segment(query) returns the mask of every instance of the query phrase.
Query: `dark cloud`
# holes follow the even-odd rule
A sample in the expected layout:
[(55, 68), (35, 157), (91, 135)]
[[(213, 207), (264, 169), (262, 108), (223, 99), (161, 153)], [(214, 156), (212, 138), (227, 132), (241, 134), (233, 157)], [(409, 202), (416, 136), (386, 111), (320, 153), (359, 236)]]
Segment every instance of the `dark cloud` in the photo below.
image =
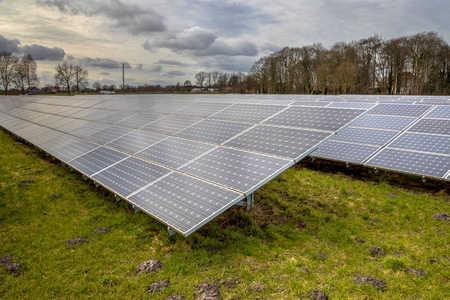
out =
[(243, 33), (254, 33), (258, 31), (258, 24), (263, 25), (277, 23), (277, 18), (264, 12), (257, 6), (252, 6), (242, 1), (214, 1), (193, 0), (189, 1), (181, 1), (173, 8), (177, 10), (179, 15), (183, 15), (187, 19), (192, 19), (200, 26), (216, 30), (223, 35), (234, 37)]
[(36, 44), (31, 44), (33, 45), (25, 45), (21, 47), (20, 48), (20, 52), (24, 53), (28, 53), (32, 55), (35, 60), (59, 61), (63, 60), (65, 55), (65, 51), (62, 48), (56, 47), (51, 48)]
[(186, 73), (182, 71), (176, 70), (172, 71), (171, 71), (164, 74), (164, 76), (169, 77), (182, 76), (186, 75)]
[(79, 15), (81, 14), (89, 16), (93, 16), (102, 15), (114, 21), (116, 27), (122, 28), (134, 35), (149, 33), (167, 31), (164, 22), (164, 17), (160, 14), (153, 10), (142, 6), (139, 6), (117, 0), (111, 0), (107, 1), (99, 0), (95, 1), (83, 0), (37, 0), (38, 4), (56, 8), (61, 12), (66, 14)]
[(105, 71), (98, 73), (101, 75), (108, 76), (111, 74), (108, 72), (103, 72)]
[(163, 68), (163, 66), (155, 66), (148, 69), (150, 72), (161, 72)]
[[(106, 58), (92, 58), (86, 57), (81, 59), (80, 58), (80, 63), (85, 66), (98, 67), (108, 69), (113, 69), (122, 68), (122, 63), (118, 61), (112, 59)], [(131, 67), (129, 63), (125, 62), (124, 61), (125, 67), (126, 69), (130, 69)]]
[(153, 51), (158, 48), (166, 48), (178, 53), (182, 52), (188, 54), (195, 56), (214, 56), (218, 55), (237, 56), (254, 56), (258, 54), (258, 48), (253, 42), (241, 40), (226, 40), (218, 38), (212, 31), (198, 27), (191, 27), (193, 28), (186, 29), (178, 33), (171, 33), (161, 37), (153, 42), (145, 42), (143, 48), (149, 51)]
[(0, 52), (5, 52), (12, 53), (19, 52), (19, 48), (20, 42), (16, 39), (8, 39), (1, 35), (0, 36)]

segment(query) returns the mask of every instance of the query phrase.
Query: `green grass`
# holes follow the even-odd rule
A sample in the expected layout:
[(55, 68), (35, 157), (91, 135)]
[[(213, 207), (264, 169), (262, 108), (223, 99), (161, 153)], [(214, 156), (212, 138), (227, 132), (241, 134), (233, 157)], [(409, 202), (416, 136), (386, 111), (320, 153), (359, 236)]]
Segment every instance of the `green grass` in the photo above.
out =
[[(332, 299), (450, 299), (449, 223), (430, 219), (436, 212), (448, 212), (448, 194), (402, 189), (383, 182), (353, 179), (349, 176), (316, 171), (299, 166), (292, 168), (281, 175), (286, 181), (272, 181), (256, 192), (254, 209), (248, 212), (241, 208), (232, 208), (187, 238), (177, 235), (169, 236), (164, 226), (141, 212), (136, 214), (129, 204), (115, 201), (112, 195), (88, 182), (82, 180), (82, 176), (41, 154), (33, 148), (16, 141), (6, 133), (0, 131), (0, 256), (13, 255), (15, 261), (24, 263), (24, 267), (18, 276), (13, 276), (0, 267), (0, 298), (15, 299), (83, 299), (87, 298), (116, 299), (164, 299), (167, 295), (178, 294), (193, 300), (195, 285), (205, 281), (220, 284), (223, 299), (235, 298), (248, 299), (306, 299), (312, 289), (321, 289)], [(158, 274), (136, 276), (136, 267), (141, 261), (158, 258), (164, 267)], [(383, 293), (368, 285), (354, 284), (354, 275), (364, 275), (380, 278), (388, 285)], [(146, 292), (147, 286), (154, 281), (170, 279), (170, 286), (163, 291), (152, 296)], [(369, 246), (379, 246), (386, 253), (385, 257), (371, 258)], [(75, 237), (85, 237), (91, 241), (78, 246), (66, 245), (66, 241)], [(428, 273), (424, 278), (403, 272), (408, 267), (422, 270)], [(111, 227), (111, 232), (104, 235), (94, 234), (92, 230), (101, 226)], [(262, 290), (251, 289), (259, 281), (268, 286)], [(35, 180), (28, 186), (19, 186), (23, 180)], [(355, 237), (366, 240), (365, 244), (355, 243)], [(327, 259), (320, 258), (318, 252), (326, 253)], [(53, 194), (60, 194), (60, 198), (51, 199)], [(431, 263), (429, 259), (437, 259), (439, 263)]]

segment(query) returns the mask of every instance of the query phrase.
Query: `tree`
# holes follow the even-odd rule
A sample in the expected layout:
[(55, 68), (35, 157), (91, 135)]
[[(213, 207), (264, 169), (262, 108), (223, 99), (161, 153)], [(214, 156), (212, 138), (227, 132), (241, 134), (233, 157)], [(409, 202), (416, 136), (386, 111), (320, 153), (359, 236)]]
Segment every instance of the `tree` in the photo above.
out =
[(195, 77), (197, 85), (201, 87), (199, 88), (203, 88), (204, 83), (206, 79), (207, 75), (205, 72), (200, 72), (196, 74)]
[(14, 84), (15, 82), (16, 87), (21, 89), (23, 94), (25, 94), (25, 88), (26, 86), (29, 93), (31, 91), (31, 87), (39, 85), (39, 80), (36, 73), (37, 69), (37, 65), (31, 54), (24, 54), (20, 59), (16, 66), (16, 75), (14, 79)]
[(0, 80), (5, 92), (5, 95), (7, 95), (9, 86), (13, 81), (15, 78), (17, 69), (17, 65), (19, 61), (20, 60), (16, 57), (11, 55), (11, 53), (4, 52), (0, 52)]
[(95, 82), (92, 87), (94, 89), (98, 92), (101, 90), (101, 84), (99, 82)]
[(77, 65), (73, 66), (74, 79), (76, 88), (77, 94), (79, 94), (80, 86), (83, 88), (87, 86), (88, 85), (88, 81), (87, 77), (88, 75), (88, 71), (83, 69), (80, 64)]
[(69, 64), (65, 62), (61, 65), (57, 64), (59, 65), (54, 69), (56, 70), (55, 79), (56, 85), (62, 85), (66, 87), (67, 87), (68, 94), (70, 95), (70, 88), (72, 84), (74, 76), (74, 66), (73, 64)]

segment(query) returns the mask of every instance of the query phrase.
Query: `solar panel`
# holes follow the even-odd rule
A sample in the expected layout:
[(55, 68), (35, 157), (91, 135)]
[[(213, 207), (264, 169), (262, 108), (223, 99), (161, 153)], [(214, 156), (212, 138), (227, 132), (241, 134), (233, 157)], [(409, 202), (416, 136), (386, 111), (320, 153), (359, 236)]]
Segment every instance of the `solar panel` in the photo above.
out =
[(338, 130), (363, 113), (365, 111), (351, 109), (329, 108), (305, 107), (301, 107), (291, 106), (286, 110), (265, 121), (264, 124), (269, 124), (303, 128), (336, 131)]
[(369, 109), (375, 106), (377, 104), (373, 103), (355, 102), (334, 102), (327, 105), (327, 107), (334, 108), (344, 108), (363, 109)]
[(103, 145), (122, 136), (131, 132), (131, 129), (124, 128), (115, 126), (111, 126), (107, 128), (106, 128), (87, 137), (86, 138), (86, 139), (94, 142)]
[(130, 197), (131, 201), (157, 219), (163, 222), (180, 233), (186, 236), (190, 234), (231, 206), (243, 198), (242, 194), (221, 187), (178, 172), (174, 172), (142, 190)]
[(71, 166), (87, 176), (91, 176), (96, 173), (110, 166), (115, 163), (128, 157), (127, 155), (105, 147), (100, 147), (87, 153), (69, 161), (69, 163)]
[(53, 155), (59, 159), (64, 162), (67, 162), (88, 152), (99, 147), (98, 145), (75, 137), (75, 141), (61, 148), (59, 148), (53, 152), (52, 153)]
[(330, 104), (332, 102), (325, 102), (307, 101), (298, 100), (291, 103), (291, 106), (315, 106), (324, 107)]
[(398, 130), (403, 130), (413, 123), (417, 118), (413, 117), (391, 116), (375, 115), (365, 114), (367, 115), (362, 116), (350, 125), (353, 127), (358, 127), (375, 129)]
[(450, 135), (434, 135), (424, 134), (405, 132), (391, 143), (389, 145), (390, 148), (393, 148), (426, 152), (450, 155)]
[(251, 124), (224, 121), (212, 120), (203, 120), (175, 134), (177, 136), (190, 139), (212, 143), (219, 144), (231, 138), (241, 132), (251, 127)]
[(229, 141), (224, 145), (247, 150), (254, 151), (271, 155), (279, 156), (293, 159), (297, 159), (318, 144), (331, 135), (330, 133), (304, 130), (271, 126), (259, 125)]
[(119, 126), (133, 128), (137, 129), (163, 117), (162, 115), (153, 114), (147, 113), (142, 113), (140, 114), (136, 114), (121, 121), (116, 124)]
[(333, 160), (356, 163), (361, 164), (371, 156), (377, 151), (378, 151), (379, 147), (366, 145), (356, 144), (343, 142), (333, 141), (329, 140), (321, 145), (319, 148), (310, 154), (313, 157), (323, 158)]
[(224, 186), (246, 193), (258, 186), (262, 182), (281, 172), (291, 164), (291, 161), (283, 159), (237, 150), (219, 147), (185, 166), (180, 170), (218, 184)]
[(236, 104), (220, 112), (209, 117), (213, 119), (236, 121), (254, 123), (258, 123), (275, 114), (286, 108), (286, 106), (269, 105), (247, 104)]
[(188, 106), (180, 109), (172, 113), (178, 115), (197, 117), (200, 117), (205, 118), (226, 108), (230, 106), (232, 104), (226, 103), (193, 103)]
[(426, 153), (401, 150), (385, 148), (367, 162), (365, 165), (385, 169), (432, 177), (441, 178), (450, 170), (450, 156), (438, 155)]
[(214, 148), (212, 145), (202, 143), (179, 138), (170, 137), (162, 141), (135, 154), (138, 156), (170, 167), (177, 168), (184, 164), (201, 155)]
[(167, 136), (149, 132), (135, 130), (121, 137), (106, 144), (108, 146), (127, 153), (134, 154), (144, 149), (161, 141), (162, 140), (167, 138)]
[(450, 119), (450, 105), (446, 106), (437, 106), (424, 117), (428, 118), (433, 118), (446, 119)]
[(158, 133), (171, 135), (176, 133), (202, 120), (200, 119), (193, 118), (174, 116), (167, 116), (162, 118), (158, 119), (151, 123), (141, 128), (141, 130), (144, 130)]
[(387, 115), (406, 116), (415, 117), (419, 117), (422, 115), (432, 107), (431, 105), (421, 105), (395, 104), (379, 104), (368, 112), (370, 114)]
[(332, 140), (337, 141), (353, 142), (354, 143), (374, 145), (382, 146), (396, 136), (399, 133), (396, 131), (392, 131), (373, 129), (360, 128), (356, 128), (350, 127), (351, 128), (346, 128), (333, 137)]
[(126, 197), (139, 189), (171, 172), (169, 169), (148, 162), (134, 157), (129, 157), (107, 168), (93, 176), (93, 179), (122, 197)]
[(408, 130), (409, 132), (428, 133), (433, 134), (437, 134), (450, 135), (450, 118), (449, 120), (439, 119), (421, 119), (415, 124), (410, 128)]

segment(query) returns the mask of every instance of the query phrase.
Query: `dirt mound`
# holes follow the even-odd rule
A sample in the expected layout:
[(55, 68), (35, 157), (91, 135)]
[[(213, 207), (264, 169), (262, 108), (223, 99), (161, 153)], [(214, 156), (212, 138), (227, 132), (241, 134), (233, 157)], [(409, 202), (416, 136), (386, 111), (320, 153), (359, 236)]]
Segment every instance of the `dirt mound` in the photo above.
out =
[(7, 272), (12, 273), (16, 275), (18, 274), (23, 267), (23, 264), (18, 262), (14, 263), (8, 262), (5, 266)]
[(107, 227), (100, 227), (96, 228), (93, 232), (99, 234), (105, 234), (110, 232), (110, 229)]
[(149, 286), (147, 289), (150, 294), (155, 294), (153, 293), (159, 292), (163, 290), (167, 287), (169, 286), (170, 282), (167, 280), (163, 280), (161, 281), (155, 282), (149, 285)]
[(410, 268), (406, 268), (404, 271), (406, 272), (404, 273), (411, 274), (415, 274), (413, 275), (418, 276), (422, 277), (426, 276), (426, 272), (422, 271), (422, 270)]
[(222, 298), (220, 295), (220, 286), (216, 284), (203, 283), (199, 283), (195, 288), (194, 293), (196, 295), (195, 300), (222, 300)]
[(450, 221), (450, 215), (446, 213), (438, 213), (434, 215), (433, 215), (432, 219), (435, 220), (439, 220)]
[(314, 300), (328, 300), (328, 296), (326, 296), (326, 295), (323, 291), (319, 290), (313, 290), (309, 293), (308, 297), (309, 299)]
[(0, 264), (3, 265), (7, 265), (5, 264), (10, 263), (13, 258), (13, 256), (0, 256)]
[(67, 245), (78, 244), (76, 245), (81, 244), (85, 242), (89, 242), (89, 240), (83, 237), (76, 237), (78, 238), (73, 238), (67, 241), (66, 242)]
[(143, 273), (151, 273), (149, 274), (155, 273), (161, 270), (163, 266), (162, 267), (162, 263), (158, 260), (150, 260), (142, 262), (137, 266), (137, 275), (139, 275)]
[(357, 237), (354, 238), (354, 239), (357, 243), (364, 244), (365, 242), (366, 241)]
[(374, 257), (379, 257), (384, 256), (386, 255), (384, 251), (378, 247), (373, 246), (368, 249), (371, 251), (371, 256)]
[(166, 300), (186, 300), (186, 298), (182, 296), (178, 295), (171, 295), (163, 299)]
[(373, 286), (377, 289), (381, 291), (386, 287), (386, 284), (380, 279), (373, 277), (369, 276), (365, 276), (358, 275), (354, 276), (355, 280), (354, 280), (356, 284), (369, 284)]

